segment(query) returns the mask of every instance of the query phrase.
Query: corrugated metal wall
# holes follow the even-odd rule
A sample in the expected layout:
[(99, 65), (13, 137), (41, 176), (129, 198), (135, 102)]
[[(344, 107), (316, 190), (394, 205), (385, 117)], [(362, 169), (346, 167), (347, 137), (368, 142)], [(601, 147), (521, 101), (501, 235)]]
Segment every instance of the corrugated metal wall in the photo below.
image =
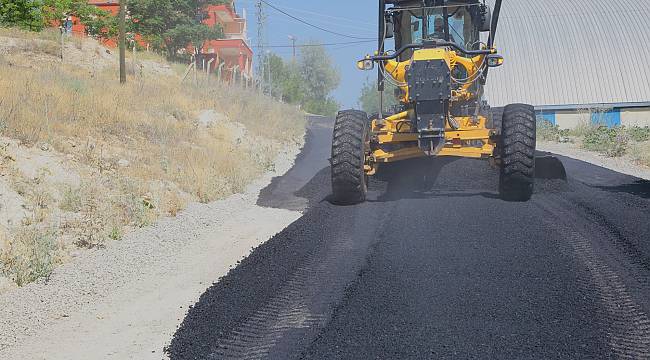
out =
[(515, 102), (526, 102), (537, 106), (605, 103), (650, 102), (650, 0), (504, 0), (502, 9), (496, 44), (506, 61), (502, 67), (491, 70), (486, 91), (486, 97), (493, 107)]

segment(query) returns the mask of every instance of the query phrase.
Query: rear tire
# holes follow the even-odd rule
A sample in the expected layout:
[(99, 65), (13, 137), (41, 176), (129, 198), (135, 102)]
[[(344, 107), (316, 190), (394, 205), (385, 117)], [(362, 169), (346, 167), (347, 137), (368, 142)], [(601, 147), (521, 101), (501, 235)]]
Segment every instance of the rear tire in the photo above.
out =
[(364, 167), (369, 134), (367, 113), (361, 111), (351, 110), (346, 110), (338, 113), (334, 127), (331, 158), (331, 174), (333, 198), (333, 202), (347, 205), (360, 203), (366, 201), (367, 185), (367, 178)]
[(499, 145), (500, 149), (501, 161), (499, 188), (500, 197), (507, 201), (528, 201), (533, 194), (535, 174), (536, 128), (536, 118), (534, 109), (531, 105), (519, 104), (505, 106), (503, 111), (502, 122), (502, 131)]

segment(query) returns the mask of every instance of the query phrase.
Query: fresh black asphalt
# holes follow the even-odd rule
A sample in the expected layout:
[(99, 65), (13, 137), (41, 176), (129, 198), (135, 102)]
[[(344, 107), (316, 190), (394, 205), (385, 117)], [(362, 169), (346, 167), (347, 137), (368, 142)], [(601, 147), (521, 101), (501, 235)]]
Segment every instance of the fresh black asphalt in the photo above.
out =
[(304, 216), (255, 250), (233, 270), (207, 290), (185, 318), (166, 351), (172, 359), (584, 359), (619, 358), (650, 359), (650, 183), (575, 160), (561, 157), (569, 179), (538, 179), (533, 200), (523, 203), (504, 202), (496, 196), (497, 173), (487, 162), (467, 159), (416, 160), (395, 166), (371, 181), (369, 202), (354, 206), (340, 207), (327, 202), (330, 189), (327, 162), (331, 120), (313, 117), (305, 150), (287, 176), (276, 179), (260, 196), (259, 205), (305, 210)]

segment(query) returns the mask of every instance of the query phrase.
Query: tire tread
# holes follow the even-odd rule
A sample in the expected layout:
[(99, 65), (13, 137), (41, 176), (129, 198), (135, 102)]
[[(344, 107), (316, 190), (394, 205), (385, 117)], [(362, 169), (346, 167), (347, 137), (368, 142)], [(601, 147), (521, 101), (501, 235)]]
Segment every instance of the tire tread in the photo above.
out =
[(526, 201), (530, 199), (533, 193), (535, 174), (536, 128), (536, 120), (533, 106), (522, 104), (513, 104), (507, 106), (503, 109), (501, 139), (500, 143), (501, 151), (501, 165), (499, 187), (499, 192), (502, 199), (510, 201)]
[(364, 150), (365, 134), (367, 130), (368, 122), (368, 118), (365, 112), (354, 110), (345, 110), (338, 113), (334, 127), (332, 144), (331, 161), (331, 168), (333, 200), (337, 203), (344, 204), (355, 204), (365, 201), (367, 189), (366, 186), (366, 175), (364, 169), (365, 157)]

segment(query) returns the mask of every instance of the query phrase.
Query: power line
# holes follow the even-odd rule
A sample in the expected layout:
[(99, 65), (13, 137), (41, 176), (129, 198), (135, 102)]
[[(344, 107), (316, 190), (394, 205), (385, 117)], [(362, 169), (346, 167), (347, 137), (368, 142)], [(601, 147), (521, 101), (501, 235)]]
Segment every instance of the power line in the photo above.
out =
[[(329, 29), (334, 29), (341, 33), (346, 33), (349, 31), (353, 33), (357, 36), (365, 36), (374, 37), (374, 31), (378, 26), (375, 24), (362, 25), (365, 24), (360, 22), (361, 26), (348, 24), (343, 20), (340, 21), (336, 20), (331, 20), (329, 16), (323, 15), (319, 16), (314, 14), (302, 15), (303, 11), (293, 10), (295, 8), (290, 8), (283, 5), (280, 7), (286, 11), (290, 12), (296, 16), (306, 19), (313, 24)], [(294, 25), (298, 23), (293, 19), (286, 16), (275, 16), (269, 19), (270, 23), (280, 22)]]
[(339, 36), (355, 39), (366, 40), (374, 40), (376, 39), (365, 37), (359, 37), (351, 35), (348, 35), (332, 31), (316, 25), (310, 23), (302, 19), (288, 13), (283, 10), (278, 8), (264, 0), (259, 0), (271, 8), (291, 18), (304, 24), (322, 31), (333, 34)]
[[(313, 44), (309, 44), (295, 45), (296, 48), (310, 47), (327, 46), (351, 45), (355, 44), (374, 43), (376, 40), (361, 40), (359, 41), (343, 42), (333, 43)], [(253, 48), (292, 48), (294, 45), (265, 45), (261, 46), (253, 46)]]
[[(360, 21), (342, 17), (327, 15), (329, 14), (324, 14), (312, 11), (283, 6), (284, 9), (292, 10), (296, 12), (299, 12), (307, 14), (318, 17), (327, 18), (352, 23), (356, 25), (366, 25), (374, 27), (378, 25), (367, 22), (360, 22)], [(369, 30), (367, 28), (356, 27), (360, 29)]]
[[(340, 32), (344, 33), (349, 31), (354, 33), (356, 37), (357, 36), (367, 36), (372, 37), (374, 36), (374, 32), (368, 28), (363, 28), (342, 23), (340, 23), (325, 19), (318, 19), (314, 17), (310, 16), (308, 17), (312, 24), (327, 28), (336, 29)], [(284, 16), (277, 16), (269, 19), (271, 23), (285, 23), (295, 25), (298, 23), (294, 19)], [(371, 28), (373, 29), (376, 28), (376, 25)]]
[[(308, 10), (281, 5), (283, 9), (301, 13), (308, 14), (313, 16), (332, 19), (339, 20), (357, 25), (368, 25), (369, 27), (376, 28), (376, 23), (365, 22), (354, 19), (336, 16), (330, 15)], [(243, 3), (241, 2), (248, 3), (253, 0), (241, 0), (238, 2)], [(368, 30), (367, 28), (356, 27), (359, 29)], [(337, 24), (335, 25), (339, 26), (342, 24)]]

